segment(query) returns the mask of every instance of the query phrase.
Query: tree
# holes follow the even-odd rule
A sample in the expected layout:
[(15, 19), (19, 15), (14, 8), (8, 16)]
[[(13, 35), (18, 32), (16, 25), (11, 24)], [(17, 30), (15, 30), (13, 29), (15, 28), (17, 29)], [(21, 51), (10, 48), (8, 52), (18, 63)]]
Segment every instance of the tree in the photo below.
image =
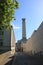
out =
[(18, 7), (18, 3), (17, 0), (0, 0), (0, 29), (3, 29), (5, 27), (6, 28), (10, 28), (10, 23), (11, 21), (14, 17), (15, 11)]

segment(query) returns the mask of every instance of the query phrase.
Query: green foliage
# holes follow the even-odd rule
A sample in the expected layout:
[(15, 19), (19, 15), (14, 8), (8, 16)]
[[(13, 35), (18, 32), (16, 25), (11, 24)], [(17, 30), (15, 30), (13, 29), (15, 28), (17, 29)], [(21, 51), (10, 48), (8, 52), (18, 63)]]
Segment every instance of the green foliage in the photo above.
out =
[(4, 26), (6, 28), (10, 28), (10, 23), (12, 19), (13, 18), (14, 18), (15, 11), (18, 7), (18, 2), (15, 0), (0, 0), (0, 30), (2, 28), (3, 30)]

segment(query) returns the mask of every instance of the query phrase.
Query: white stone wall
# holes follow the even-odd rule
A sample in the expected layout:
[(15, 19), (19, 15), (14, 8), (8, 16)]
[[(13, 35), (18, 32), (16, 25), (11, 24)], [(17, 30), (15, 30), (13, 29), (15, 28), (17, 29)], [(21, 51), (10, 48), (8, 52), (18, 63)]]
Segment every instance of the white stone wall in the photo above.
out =
[(13, 28), (11, 28), (11, 48), (12, 52), (10, 53), (14, 53), (15, 51), (15, 37)]
[(43, 23), (42, 23), (37, 30), (38, 31), (34, 31), (34, 32), (30, 38), (30, 40), (29, 38), (26, 44), (25, 45), (25, 49), (23, 50), (27, 52), (32, 51), (34, 54), (34, 50), (37, 54), (37, 52), (43, 51)]

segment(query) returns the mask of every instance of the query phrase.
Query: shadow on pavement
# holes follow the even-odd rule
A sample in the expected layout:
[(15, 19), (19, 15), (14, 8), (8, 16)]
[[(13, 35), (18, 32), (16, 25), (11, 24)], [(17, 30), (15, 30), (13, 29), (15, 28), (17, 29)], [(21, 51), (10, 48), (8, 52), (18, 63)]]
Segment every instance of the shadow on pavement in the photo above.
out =
[(13, 65), (43, 65), (43, 56), (32, 55), (24, 54), (26, 53), (22, 54), (24, 53), (20, 54), (22, 53), (18, 53), (16, 57), (15, 62)]
[(8, 58), (10, 59), (12, 59), (5, 64), (6, 65), (12, 65), (12, 64), (14, 57), (14, 56)]
[(31, 63), (27, 65), (43, 65), (43, 55), (32, 55), (24, 54), (27, 55), (28, 62)]
[[(9, 57), (11, 60), (6, 63), (5, 65), (12, 65), (12, 63), (13, 63), (13, 65), (43, 65), (43, 55), (42, 56), (32, 55), (32, 56), (27, 54), (23, 54), (23, 53), (17, 53), (17, 55), (13, 56), (12, 57)], [(15, 56), (16, 56), (16, 59), (15, 59)], [(14, 61), (14, 59), (16, 60)], [(14, 63), (13, 63), (14, 62)]]
[(6, 53), (7, 52), (11, 50), (0, 50), (0, 54)]

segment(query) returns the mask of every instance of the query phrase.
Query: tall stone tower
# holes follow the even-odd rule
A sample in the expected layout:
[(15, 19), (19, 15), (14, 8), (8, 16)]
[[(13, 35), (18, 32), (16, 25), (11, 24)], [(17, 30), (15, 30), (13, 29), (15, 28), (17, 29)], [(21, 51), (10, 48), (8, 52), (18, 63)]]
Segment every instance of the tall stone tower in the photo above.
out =
[(22, 18), (22, 39), (26, 39), (26, 25), (25, 18)]

